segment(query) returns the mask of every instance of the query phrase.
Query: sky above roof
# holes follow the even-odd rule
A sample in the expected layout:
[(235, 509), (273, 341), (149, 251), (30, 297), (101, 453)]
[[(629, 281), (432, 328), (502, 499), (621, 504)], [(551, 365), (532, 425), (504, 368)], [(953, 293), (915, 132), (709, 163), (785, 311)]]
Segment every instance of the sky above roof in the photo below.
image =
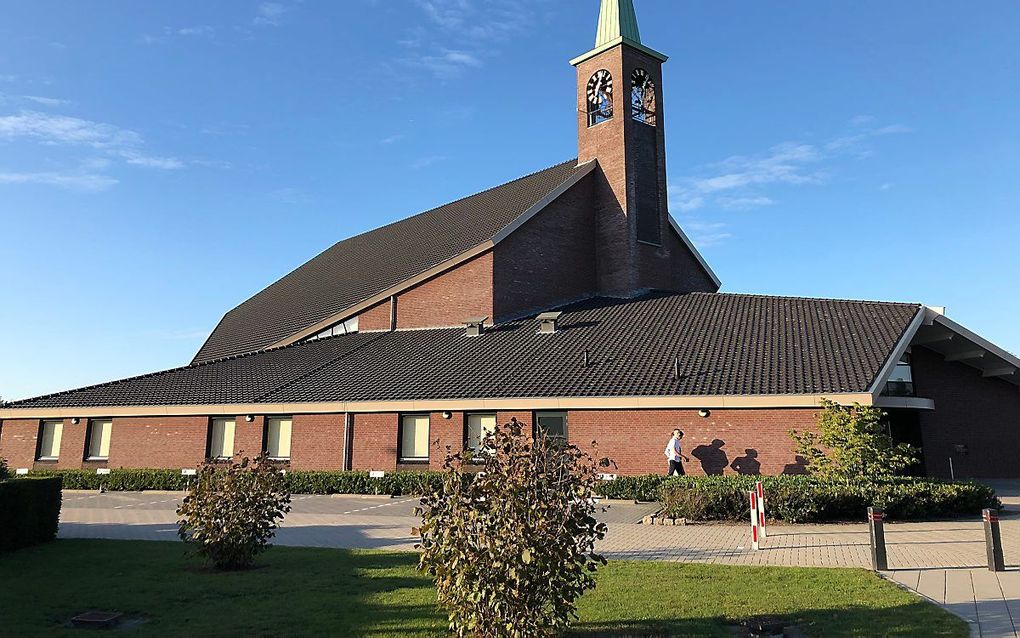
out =
[[(0, 234), (3, 238), (0, 327), (0, 397), (14, 399), (179, 365), (189, 361), (223, 313), (336, 241), (575, 156), (574, 73), (566, 61), (593, 46), (598, 0), (350, 0), (343, 2), (84, 3), (39, 1), (6, 4), (0, 30)], [(951, 317), (1009, 350), (1020, 351), (1020, 274), (1015, 245), (1020, 233), (1020, 59), (1016, 54), (1020, 4), (1002, 0), (974, 6), (920, 1), (835, 3), (636, 0), (642, 41), (669, 56), (664, 79), (671, 210), (721, 277), (725, 291), (907, 301), (947, 306)]]

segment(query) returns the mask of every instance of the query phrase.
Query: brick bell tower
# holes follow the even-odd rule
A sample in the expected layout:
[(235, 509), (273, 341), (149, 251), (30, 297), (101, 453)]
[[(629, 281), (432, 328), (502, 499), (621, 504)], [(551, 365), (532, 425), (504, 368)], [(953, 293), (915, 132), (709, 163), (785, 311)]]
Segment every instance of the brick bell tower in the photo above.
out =
[(597, 159), (595, 206), (599, 294), (629, 298), (650, 290), (717, 292), (720, 284), (681, 231), (671, 228), (668, 209), (663, 112), (662, 65), (668, 57), (642, 44), (632, 0), (602, 0), (594, 49), (570, 61), (577, 70), (577, 101), (579, 164)]

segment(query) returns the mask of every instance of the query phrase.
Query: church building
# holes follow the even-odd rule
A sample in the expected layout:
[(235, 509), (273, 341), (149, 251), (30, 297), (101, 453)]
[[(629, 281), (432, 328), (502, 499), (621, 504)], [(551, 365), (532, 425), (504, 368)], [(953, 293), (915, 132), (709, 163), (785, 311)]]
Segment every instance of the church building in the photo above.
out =
[(941, 309), (917, 304), (721, 293), (718, 277), (668, 211), (663, 76), (667, 56), (642, 43), (632, 0), (602, 0), (594, 48), (570, 61), (577, 71), (577, 158), (338, 243), (225, 314), (188, 366), (21, 401), (0, 407), (0, 454), (12, 468), (192, 468), (206, 461), (265, 452), (294, 470), (411, 471), (440, 468), (447, 449), (475, 448), (487, 431), (513, 417), (585, 448), (594, 440), (624, 475), (665, 472), (663, 449), (673, 427), (683, 429), (689, 473), (803, 473), (789, 431), (814, 429), (822, 399), (885, 409), (893, 436), (921, 448), (923, 460), (916, 472), (939, 477), (1020, 477), (1020, 359), (948, 318)]

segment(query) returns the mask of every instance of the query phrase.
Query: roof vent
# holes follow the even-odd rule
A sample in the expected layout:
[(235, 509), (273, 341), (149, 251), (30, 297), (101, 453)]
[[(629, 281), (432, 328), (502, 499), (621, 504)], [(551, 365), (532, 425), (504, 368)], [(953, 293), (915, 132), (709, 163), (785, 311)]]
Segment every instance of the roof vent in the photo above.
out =
[(467, 319), (463, 322), (466, 326), (466, 335), (469, 337), (476, 337), (481, 335), (484, 329), (484, 324), (488, 317), (476, 317)]
[(563, 312), (547, 312), (539, 315), (540, 327), (539, 334), (553, 334), (557, 332), (558, 328), (558, 322)]

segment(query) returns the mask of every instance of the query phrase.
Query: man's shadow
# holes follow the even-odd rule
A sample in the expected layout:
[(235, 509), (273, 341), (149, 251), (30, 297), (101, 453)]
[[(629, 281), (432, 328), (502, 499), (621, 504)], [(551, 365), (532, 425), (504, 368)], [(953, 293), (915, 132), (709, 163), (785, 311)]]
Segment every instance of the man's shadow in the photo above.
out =
[(757, 460), (758, 452), (754, 449), (745, 449), (745, 456), (736, 458), (730, 466), (737, 473), (743, 475), (761, 475), (761, 463)]
[(722, 449), (725, 445), (724, 441), (715, 438), (709, 445), (700, 445), (692, 450), (691, 455), (699, 460), (703, 470), (706, 475), (722, 475), (728, 464), (726, 452)]

